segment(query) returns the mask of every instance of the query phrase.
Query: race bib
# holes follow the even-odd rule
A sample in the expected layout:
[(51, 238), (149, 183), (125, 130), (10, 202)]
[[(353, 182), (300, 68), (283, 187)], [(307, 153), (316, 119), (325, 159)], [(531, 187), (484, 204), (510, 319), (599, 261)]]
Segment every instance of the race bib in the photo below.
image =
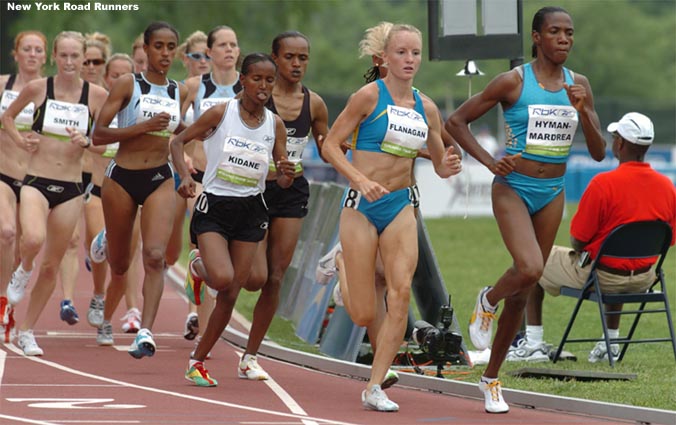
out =
[(165, 129), (160, 131), (150, 132), (149, 134), (168, 138), (178, 126), (180, 119), (180, 107), (179, 102), (173, 99), (155, 95), (145, 94), (140, 96), (140, 100), (137, 118), (137, 123), (145, 122), (161, 112), (167, 112), (170, 116), (170, 121), (168, 127)]
[(103, 157), (108, 158), (113, 158), (116, 156), (117, 152), (119, 149), (119, 142), (117, 142), (110, 144), (106, 145), (106, 149), (102, 154)]
[(89, 121), (89, 109), (87, 105), (64, 102), (51, 99), (47, 99), (44, 118), (43, 122), (42, 133), (63, 140), (70, 140), (70, 136), (66, 128), (74, 128), (83, 134), (87, 133)]
[(203, 99), (201, 100), (199, 105), (200, 115), (202, 114), (212, 107), (221, 104), (228, 102), (231, 98), (223, 97), (219, 97), (221, 98), (209, 98)]
[(576, 110), (572, 106), (554, 105), (528, 105), (528, 126), (526, 136), (526, 153), (551, 157), (565, 157), (569, 154), (578, 123), (578, 115)]
[(428, 127), (422, 115), (412, 109), (400, 107), (393, 105), (388, 105), (387, 112), (388, 119), (387, 130), (383, 141), (381, 145), (381, 150), (394, 155), (408, 158), (412, 158), (416, 157), (418, 151), (425, 143), (427, 139)]
[[(117, 142), (110, 144), (106, 145), (106, 149), (102, 154), (103, 157), (108, 158), (114, 158), (117, 153), (119, 149), (119, 142)], [(109, 128), (118, 128), (118, 121), (117, 116), (115, 116), (109, 125)]]
[(237, 185), (252, 187), (256, 187), (267, 172), (269, 150), (267, 146), (244, 138), (232, 136), (228, 136), (225, 141), (221, 158), (216, 174), (218, 178)]
[[(31, 101), (15, 118), (15, 125), (18, 131), (29, 131), (32, 127), (35, 105)], [(18, 96), (20, 92), (9, 90), (5, 90), (0, 99), (0, 115), (1, 117)]]
[[(301, 138), (297, 137), (287, 137), (286, 143), (287, 159), (295, 164), (295, 172), (298, 173), (303, 171), (302, 163), (302, 156), (303, 152), (309, 141), (309, 137), (306, 136)], [(276, 171), (275, 165), (273, 161), (270, 161), (269, 171)]]
[(342, 204), (342, 208), (348, 208), (357, 210), (359, 206), (360, 201), (362, 197), (361, 193), (355, 189), (351, 188), (348, 188), (344, 196)]

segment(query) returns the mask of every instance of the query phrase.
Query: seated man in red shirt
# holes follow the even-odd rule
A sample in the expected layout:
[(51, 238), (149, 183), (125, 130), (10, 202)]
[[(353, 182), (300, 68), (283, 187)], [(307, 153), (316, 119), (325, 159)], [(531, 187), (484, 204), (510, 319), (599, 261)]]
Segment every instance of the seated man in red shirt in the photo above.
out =
[[(612, 152), (619, 161), (617, 169), (597, 174), (590, 182), (581, 199), (570, 228), (572, 248), (554, 246), (546, 264), (541, 279), (530, 294), (526, 310), (527, 314), (526, 337), (511, 347), (507, 357), (507, 361), (547, 361), (550, 346), (543, 342), (542, 305), (545, 291), (554, 296), (559, 296), (561, 286), (575, 286), (582, 288), (591, 270), (591, 260), (595, 258), (602, 242), (613, 229), (628, 222), (659, 219), (670, 224), (676, 230), (676, 188), (670, 179), (652, 169), (644, 157), (654, 138), (653, 124), (649, 118), (639, 113), (631, 112), (623, 116), (621, 120), (610, 124), (607, 129), (613, 136)], [(603, 292), (638, 292), (647, 290), (657, 278), (652, 267), (656, 259), (618, 260), (610, 264), (601, 263), (597, 266), (599, 281)], [(587, 357), (590, 362), (608, 360), (605, 343), (599, 341)], [(619, 338), (620, 315), (606, 315), (610, 338)], [(619, 345), (613, 343), (611, 350), (613, 357), (619, 357)], [(606, 311), (618, 311), (622, 309), (621, 305), (606, 305)], [(589, 261), (580, 262), (582, 253), (589, 253)], [(676, 237), (675, 231), (671, 246)]]

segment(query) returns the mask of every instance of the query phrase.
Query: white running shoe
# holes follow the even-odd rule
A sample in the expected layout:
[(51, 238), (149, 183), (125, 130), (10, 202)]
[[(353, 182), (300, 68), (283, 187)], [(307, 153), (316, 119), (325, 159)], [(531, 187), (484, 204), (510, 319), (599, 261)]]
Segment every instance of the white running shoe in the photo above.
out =
[[(591, 351), (588, 356), (588, 360), (590, 363), (594, 363), (602, 361), (608, 361), (608, 353), (607, 353), (605, 341), (599, 341)], [(614, 361), (618, 361), (620, 353), (620, 348), (619, 344), (611, 344), (611, 351)]]
[(362, 392), (362, 404), (366, 409), (384, 412), (397, 412), (399, 408), (398, 404), (390, 400), (382, 389), (380, 385), (374, 385), (371, 389), (367, 389)]
[(156, 350), (156, 345), (153, 339), (152, 333), (149, 329), (143, 328), (138, 331), (138, 332), (128, 351), (131, 356), (137, 359), (140, 359), (145, 356), (149, 357), (153, 356)]
[(136, 308), (130, 308), (126, 313), (120, 320), (124, 322), (121, 327), (123, 332), (128, 333), (137, 333), (141, 326), (141, 312)]
[(114, 344), (112, 324), (106, 320), (97, 330), (97, 334), (96, 341), (99, 346), (111, 346)]
[(103, 324), (104, 318), (104, 300), (103, 296), (99, 295), (95, 295), (91, 298), (89, 309), (87, 313), (87, 319), (89, 324), (94, 327), (99, 327)]
[(258, 365), (257, 360), (255, 355), (245, 354), (242, 358), (239, 364), (238, 371), (238, 377), (243, 379), (254, 380), (269, 380), (269, 375)]
[(190, 312), (187, 317), (184, 326), (184, 331), (183, 335), (186, 340), (194, 340), (199, 333), (199, 323), (198, 314), (194, 312)]
[(506, 357), (506, 361), (514, 362), (518, 361), (535, 362), (546, 362), (550, 360), (549, 353), (551, 346), (542, 342), (533, 346), (528, 344), (525, 338), (521, 338), (518, 342), (516, 346), (510, 346)]
[(32, 330), (25, 331), (19, 331), (18, 336), (18, 345), (23, 351), (25, 356), (42, 356), (44, 353), (42, 349), (38, 345), (36, 341)]
[(99, 264), (106, 260), (107, 256), (107, 243), (106, 232), (105, 228), (99, 232), (92, 241), (90, 246), (90, 250), (89, 257), (92, 262)]
[(32, 271), (25, 271), (20, 263), (18, 267), (13, 273), (11, 279), (7, 288), (7, 299), (10, 304), (15, 305), (19, 303), (23, 298), (25, 294), (25, 291), (31, 277)]
[(344, 307), (344, 303), (341, 290), (340, 287), (340, 282), (336, 282), (332, 294), (334, 302), (336, 306)]
[(497, 379), (490, 383), (486, 382), (482, 379), (479, 383), (479, 389), (483, 392), (485, 400), (485, 411), (488, 413), (507, 413), (509, 410), (509, 406), (504, 400), (501, 389), (501, 383)]
[(469, 324), (469, 333), (472, 344), (479, 350), (484, 350), (490, 346), (492, 334), (492, 326), (496, 316), (497, 308), (493, 311), (486, 310), (483, 305), (482, 299), (487, 292), (491, 290), (491, 286), (486, 286), (479, 292), (474, 310), (471, 316)]
[(339, 241), (332, 249), (319, 259), (316, 271), (316, 282), (322, 285), (328, 284), (337, 272), (336, 263), (336, 255), (340, 252), (342, 252), (342, 247)]

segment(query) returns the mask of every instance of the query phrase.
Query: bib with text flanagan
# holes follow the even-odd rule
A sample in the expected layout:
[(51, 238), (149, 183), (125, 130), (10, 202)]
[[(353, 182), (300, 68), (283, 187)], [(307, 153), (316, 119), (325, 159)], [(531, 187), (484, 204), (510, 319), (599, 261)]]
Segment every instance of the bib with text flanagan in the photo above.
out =
[(427, 139), (428, 127), (422, 115), (416, 111), (412, 109), (392, 105), (388, 105), (387, 110), (388, 121), (386, 134), (381, 145), (381, 150), (394, 155), (408, 158), (412, 158), (416, 157), (418, 151), (425, 143)]

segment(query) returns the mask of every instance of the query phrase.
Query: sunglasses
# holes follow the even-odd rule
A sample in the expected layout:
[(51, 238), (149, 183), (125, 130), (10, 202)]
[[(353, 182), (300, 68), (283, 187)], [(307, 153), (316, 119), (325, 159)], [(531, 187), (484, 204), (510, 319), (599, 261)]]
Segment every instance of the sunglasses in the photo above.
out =
[(211, 58), (204, 53), (197, 52), (193, 52), (191, 53), (187, 53), (186, 56), (191, 59), (195, 61), (199, 61), (203, 59), (207, 61), (209, 61)]
[(101, 59), (88, 59), (90, 60), (85, 60), (84, 63), (85, 66), (93, 65), (98, 66), (105, 64), (105, 60)]

